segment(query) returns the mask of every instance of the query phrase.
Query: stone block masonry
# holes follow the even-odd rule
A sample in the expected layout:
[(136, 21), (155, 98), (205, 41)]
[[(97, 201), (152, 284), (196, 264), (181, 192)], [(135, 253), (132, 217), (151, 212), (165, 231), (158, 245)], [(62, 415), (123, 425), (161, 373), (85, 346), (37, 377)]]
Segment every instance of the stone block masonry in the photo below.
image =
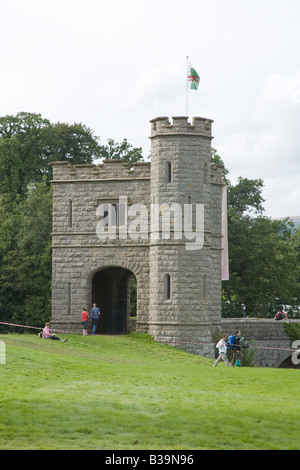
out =
[[(97, 207), (101, 204), (117, 205), (119, 201), (119, 196), (123, 196), (130, 204), (137, 201), (145, 205), (149, 204), (149, 197), (150, 163), (138, 163), (133, 170), (127, 165), (118, 160), (106, 161), (101, 165), (79, 165), (75, 167), (65, 163), (58, 162), (53, 165), (53, 242), (52, 323), (61, 328), (68, 328), (74, 331), (79, 331), (81, 327), (80, 318), (80, 313), (84, 307), (91, 308), (93, 301), (93, 296), (100, 297), (95, 291), (93, 295), (92, 283), (94, 275), (101, 270), (106, 270), (112, 267), (117, 267), (135, 274), (139, 284), (145, 286), (139, 293), (144, 295), (138, 298), (141, 319), (147, 319), (147, 306), (144, 301), (148, 297), (147, 282), (147, 274), (149, 270), (147, 251), (148, 247), (143, 241), (123, 240), (112, 240), (100, 241), (96, 234), (97, 218)], [(108, 299), (104, 298), (105, 304)], [(126, 321), (128, 316), (126, 311)]]
[[(191, 220), (196, 231), (194, 210), (197, 204), (204, 206), (203, 233), (203, 245), (195, 250), (187, 250), (183, 244), (176, 244), (169, 240), (150, 247), (150, 277), (149, 332), (161, 341), (168, 339), (173, 344), (188, 351), (210, 356), (213, 352), (213, 346), (211, 342), (211, 325), (221, 319), (221, 192), (223, 183), (220, 171), (211, 169), (211, 120), (200, 118), (194, 118), (193, 123), (189, 123), (186, 117), (174, 117), (172, 125), (166, 117), (151, 120), (152, 127), (151, 138), (151, 174), (150, 199), (152, 204), (163, 204), (166, 200), (170, 203), (178, 203), (182, 208), (185, 204), (191, 207)], [(165, 294), (165, 283), (170, 279), (170, 299)], [(206, 340), (200, 344), (201, 338)]]
[[(212, 324), (220, 321), (221, 303), (221, 192), (223, 183), (220, 168), (210, 166), (212, 120), (196, 117), (190, 124), (187, 117), (174, 117), (171, 124), (168, 118), (164, 117), (151, 120), (151, 162), (137, 163), (132, 167), (120, 160), (108, 160), (99, 165), (73, 165), (63, 162), (53, 163), (53, 280), (52, 325), (74, 331), (81, 331), (80, 312), (84, 306), (90, 309), (96, 298), (102, 313), (102, 319), (99, 323), (98, 333), (126, 333), (132, 324), (129, 316), (128, 293), (130, 281), (134, 275), (137, 281), (137, 305), (136, 330), (150, 332), (156, 339), (173, 338), (180, 346), (190, 339), (210, 338)], [(210, 340), (203, 348), (198, 345), (186, 346), (189, 351), (213, 355), (213, 346)], [(166, 206), (169, 217), (165, 234), (161, 222)], [(153, 206), (158, 208), (158, 218), (153, 224)], [(180, 209), (177, 219), (172, 211), (175, 206)], [(125, 222), (121, 214), (125, 207), (127, 217)], [(143, 209), (143, 216), (137, 210), (139, 205)], [(114, 237), (108, 237), (110, 230)]]
[[(242, 319), (238, 318), (234, 319), (223, 319), (218, 327), (220, 332), (223, 332), (228, 335), (233, 334), (239, 329), (248, 342), (253, 341), (251, 346), (255, 351), (253, 365), (260, 367), (278, 367), (284, 360), (292, 355), (292, 352), (288, 350), (291, 348), (291, 339), (286, 335), (284, 327), (284, 321), (276, 321), (269, 319), (247, 318)], [(289, 320), (295, 323), (300, 323), (300, 320)]]

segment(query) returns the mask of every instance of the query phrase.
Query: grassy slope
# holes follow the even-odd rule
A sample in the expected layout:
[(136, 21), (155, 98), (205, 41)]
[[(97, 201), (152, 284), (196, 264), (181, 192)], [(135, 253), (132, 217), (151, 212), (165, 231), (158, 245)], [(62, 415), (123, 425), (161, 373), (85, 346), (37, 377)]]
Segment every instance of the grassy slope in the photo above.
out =
[(299, 370), (251, 368), (226, 368), (222, 363), (216, 368), (210, 367), (214, 361), (178, 351), (173, 348), (140, 338), (126, 337), (84, 337), (77, 335), (68, 335), (69, 343), (39, 339), (33, 335), (0, 335), (6, 346), (6, 365), (0, 365), (0, 449), (105, 449), (116, 450), (127, 449), (176, 450), (215, 449), (299, 449)]

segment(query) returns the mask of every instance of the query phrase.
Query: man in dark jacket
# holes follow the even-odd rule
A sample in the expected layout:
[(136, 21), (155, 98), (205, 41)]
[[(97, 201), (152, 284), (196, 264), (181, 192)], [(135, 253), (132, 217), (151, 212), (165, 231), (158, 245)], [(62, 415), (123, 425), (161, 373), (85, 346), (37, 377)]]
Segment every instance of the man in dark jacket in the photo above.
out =
[(236, 361), (238, 357), (240, 360), (240, 349), (239, 342), (240, 344), (241, 331), (239, 330), (237, 330), (235, 334), (234, 344), (232, 347), (232, 353), (233, 351), (231, 365), (233, 368), (236, 364)]
[(94, 302), (93, 307), (91, 310), (91, 314), (92, 330), (92, 335), (95, 335), (97, 330), (98, 322), (100, 315), (100, 310)]

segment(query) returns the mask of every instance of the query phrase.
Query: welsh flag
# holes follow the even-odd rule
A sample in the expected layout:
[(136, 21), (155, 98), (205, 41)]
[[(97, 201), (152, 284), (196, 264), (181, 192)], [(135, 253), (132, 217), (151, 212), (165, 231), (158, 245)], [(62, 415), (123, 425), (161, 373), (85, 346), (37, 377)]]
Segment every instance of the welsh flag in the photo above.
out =
[(198, 74), (194, 68), (192, 67), (190, 63), (189, 62), (188, 75), (188, 88), (196, 90), (198, 89), (198, 86), (200, 82), (200, 78)]

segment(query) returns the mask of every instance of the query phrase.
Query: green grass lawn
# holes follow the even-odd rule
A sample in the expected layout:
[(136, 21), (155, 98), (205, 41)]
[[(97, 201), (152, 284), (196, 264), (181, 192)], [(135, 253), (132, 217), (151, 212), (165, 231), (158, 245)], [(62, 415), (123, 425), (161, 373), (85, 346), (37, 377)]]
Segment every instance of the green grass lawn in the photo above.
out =
[(300, 449), (299, 413), (300, 409), (299, 390), (299, 370), (291, 369), (248, 368), (226, 368), (223, 363), (212, 369), (213, 360), (192, 355), (146, 339), (142, 336), (90, 336), (68, 335), (68, 343), (39, 339), (35, 335), (25, 334), (0, 335), (6, 346), (6, 364), (0, 365), (0, 449), (56, 449), (149, 450), (244, 449)]

